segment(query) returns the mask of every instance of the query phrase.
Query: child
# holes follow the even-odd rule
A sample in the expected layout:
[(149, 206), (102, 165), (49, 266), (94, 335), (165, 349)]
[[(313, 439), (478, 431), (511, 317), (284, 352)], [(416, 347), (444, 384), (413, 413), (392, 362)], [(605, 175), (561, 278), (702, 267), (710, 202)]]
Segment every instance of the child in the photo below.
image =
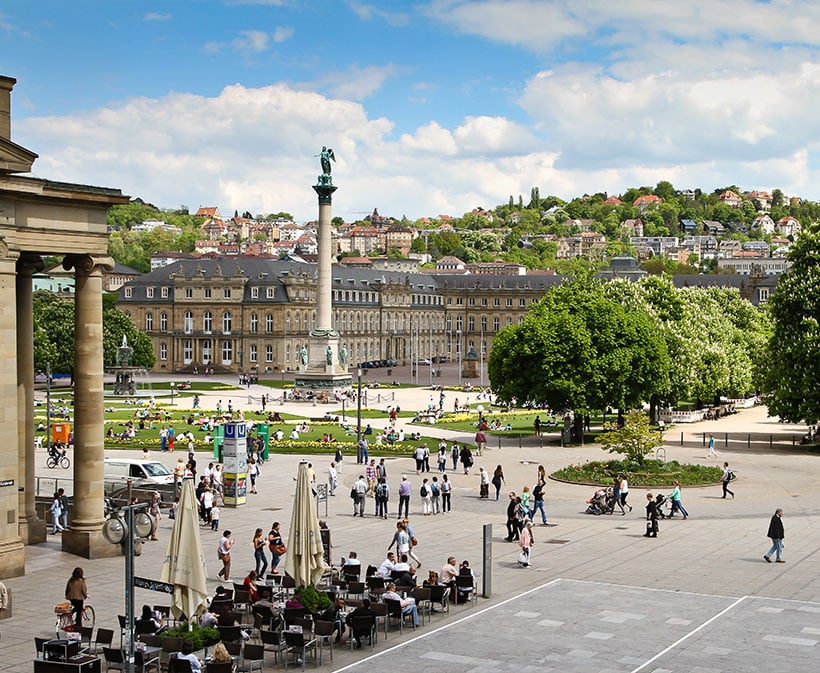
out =
[(215, 503), (212, 508), (210, 513), (211, 519), (211, 527), (213, 531), (218, 531), (219, 523), (220, 509)]

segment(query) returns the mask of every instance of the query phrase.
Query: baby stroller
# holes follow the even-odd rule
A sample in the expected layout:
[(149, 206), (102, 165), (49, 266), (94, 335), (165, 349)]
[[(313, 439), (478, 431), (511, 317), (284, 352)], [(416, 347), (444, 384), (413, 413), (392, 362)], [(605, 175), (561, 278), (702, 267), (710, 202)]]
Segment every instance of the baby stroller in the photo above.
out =
[(594, 515), (609, 514), (613, 513), (615, 505), (615, 499), (612, 487), (596, 489), (591, 498), (587, 500), (588, 506), (585, 513)]
[(658, 493), (655, 499), (655, 502), (657, 514), (660, 519), (664, 519), (672, 515), (672, 499), (660, 493)]

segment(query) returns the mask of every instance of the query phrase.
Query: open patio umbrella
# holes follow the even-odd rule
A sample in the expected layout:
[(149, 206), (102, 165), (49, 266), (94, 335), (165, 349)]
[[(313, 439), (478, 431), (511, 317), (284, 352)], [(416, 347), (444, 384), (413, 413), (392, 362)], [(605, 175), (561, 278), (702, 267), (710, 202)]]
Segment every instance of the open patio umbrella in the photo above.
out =
[(206, 568), (200, 540), (198, 510), (194, 488), (193, 479), (185, 478), (182, 484), (181, 495), (162, 568), (161, 581), (175, 585), (171, 609), (175, 618), (179, 619), (183, 614), (189, 619), (205, 610), (207, 603)]
[(298, 470), (296, 488), (288, 540), (288, 546), (285, 570), (294, 579), (296, 586), (304, 586), (313, 585), (321, 579), (324, 567), (320, 527), (308, 474), (306, 462), (300, 462)]

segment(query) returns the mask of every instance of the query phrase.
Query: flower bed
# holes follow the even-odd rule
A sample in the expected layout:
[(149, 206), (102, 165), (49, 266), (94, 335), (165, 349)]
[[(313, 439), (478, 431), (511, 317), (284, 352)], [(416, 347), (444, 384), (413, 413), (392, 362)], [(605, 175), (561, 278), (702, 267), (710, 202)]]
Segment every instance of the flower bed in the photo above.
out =
[(667, 463), (655, 460), (647, 460), (643, 464), (627, 461), (591, 461), (583, 464), (567, 466), (551, 474), (550, 478), (560, 481), (595, 486), (611, 486), (614, 478), (620, 474), (626, 474), (630, 487), (644, 488), (671, 487), (673, 481), (678, 480), (682, 486), (692, 486), (713, 485), (721, 481), (723, 471), (719, 467), (678, 463), (674, 461)]

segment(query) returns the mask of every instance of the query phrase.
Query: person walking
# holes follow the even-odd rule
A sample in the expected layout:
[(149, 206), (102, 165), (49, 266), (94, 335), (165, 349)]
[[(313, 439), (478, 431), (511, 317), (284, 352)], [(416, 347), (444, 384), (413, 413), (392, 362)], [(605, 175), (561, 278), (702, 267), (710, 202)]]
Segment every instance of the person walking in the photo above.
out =
[(475, 439), (477, 453), (479, 457), (482, 456), (483, 451), (486, 447), (487, 443), (487, 437), (484, 431), (480, 429), (476, 432)]
[(510, 542), (519, 539), (515, 518), (516, 506), (516, 496), (515, 492), (510, 492), (509, 496), (509, 500), (506, 513), (507, 515), (507, 520), (506, 524), (508, 536), (503, 541)]
[(399, 488), (399, 493), (398, 518), (402, 519), (402, 509), (404, 512), (405, 517), (409, 516), (409, 503), (412, 486), (406, 475), (402, 475), (402, 476)]
[(64, 529), (68, 528), (68, 499), (63, 488), (58, 488), (57, 492), (60, 498), (61, 516), (60, 521), (61, 525)]
[(416, 471), (417, 475), (423, 471), (424, 465), (424, 445), (421, 445), (416, 448), (414, 452), (414, 456), (416, 467)]
[(334, 460), (336, 464), (336, 469), (338, 474), (342, 474), (343, 451), (341, 444), (337, 444)]
[(767, 535), (772, 541), (772, 546), (764, 556), (766, 562), (771, 563), (771, 557), (773, 553), (776, 553), (775, 563), (785, 563), (782, 556), (784, 533), (784, 527), (782, 521), (783, 509), (777, 508), (771, 519), (768, 530)]
[(620, 493), (620, 502), (623, 512), (623, 509), (628, 507), (630, 513), (633, 509), (631, 505), (627, 504), (627, 500), (629, 489), (627, 477), (625, 473), (620, 476), (620, 481), (619, 485)]
[(548, 522), (544, 504), (544, 497), (545, 483), (543, 479), (540, 479), (532, 491), (533, 506), (529, 513), (529, 519), (532, 521), (537, 510), (541, 512), (542, 518), (542, 524), (547, 526)]
[(646, 515), (646, 532), (644, 533), (644, 537), (652, 537), (657, 538), (658, 534), (658, 518), (657, 505), (652, 494), (648, 492), (647, 496)]
[(280, 574), (277, 568), (282, 556), (287, 550), (282, 538), (280, 530), (280, 523), (274, 520), (268, 535), (268, 546), (271, 553), (271, 561), (270, 566), (272, 574)]
[(352, 489), (352, 493), (354, 509), (354, 517), (358, 515), (363, 518), (364, 516), (364, 512), (367, 488), (367, 483), (364, 476), (360, 474), (358, 479), (354, 483)]
[(519, 557), (519, 563), (526, 568), (531, 567), (531, 549), (534, 542), (532, 532), (533, 522), (528, 520), (521, 531), (520, 540), (521, 553)]
[(257, 528), (252, 539), (252, 545), (254, 552), (255, 566), (255, 570), (258, 577), (264, 578), (268, 566), (267, 557), (264, 549), (266, 541), (262, 528)]
[(328, 469), (328, 488), (330, 496), (335, 496), (335, 491), (338, 486), (338, 474), (335, 461), (332, 461)]
[(375, 458), (372, 458), (365, 468), (365, 476), (367, 484), (367, 488), (366, 495), (375, 496), (375, 490), (377, 482), (377, 471)]
[(446, 470), (447, 452), (446, 448), (446, 444), (442, 443), (439, 447), (437, 458), (438, 471), (443, 474)]
[(61, 500), (59, 493), (55, 492), (53, 496), (53, 500), (50, 509), (52, 517), (52, 534), (65, 531), (60, 522), (62, 513)]
[(387, 509), (389, 496), (389, 486), (385, 477), (379, 477), (375, 490), (375, 512), (377, 517), (387, 519), (388, 515)]
[(469, 475), (469, 469), (473, 464), (473, 460), (472, 453), (468, 446), (464, 445), (461, 449), (459, 454), (460, 460), (463, 466), (465, 475)]
[(432, 494), (428, 479), (424, 477), (419, 493), (422, 500), (423, 515), (426, 516), (432, 514)]
[(88, 594), (86, 581), (82, 567), (75, 567), (65, 587), (65, 598), (72, 604), (72, 613), (75, 617), (75, 624), (78, 631), (82, 626), (82, 618), (84, 607), (84, 601), (88, 599)]
[(707, 458), (717, 458), (717, 454), (715, 450), (715, 442), (714, 435), (710, 433), (708, 441), (708, 449)]
[(248, 461), (247, 466), (248, 472), (248, 476), (250, 480), (251, 488), (250, 493), (257, 494), (258, 492), (256, 488), (256, 480), (259, 473), (259, 469), (255, 460), (252, 456)]
[(460, 455), (460, 452), (458, 444), (454, 442), (451, 448), (451, 458), (453, 466), (452, 468), (454, 472), (457, 468)]
[(445, 473), (442, 477), (441, 487), (442, 513), (446, 513), (451, 511), (451, 498), (452, 486), (447, 475)]
[(675, 511), (680, 511), (684, 520), (688, 518), (688, 512), (683, 506), (681, 500), (681, 490), (679, 480), (673, 481), (674, 487), (673, 491), (670, 496), (672, 503), (672, 507), (669, 518), (673, 518)]
[(479, 468), (480, 486), (480, 499), (486, 499), (489, 497), (489, 493), (490, 477), (485, 468), (481, 467)]
[[(625, 510), (620, 500), (620, 480), (619, 476), (613, 477), (613, 483), (612, 487), (613, 497), (614, 504), (620, 508), (622, 515), (625, 515)], [(614, 506), (613, 508), (613, 514), (614, 512)]]
[(232, 538), (232, 534), (230, 530), (225, 530), (218, 546), (218, 559), (222, 562), (223, 566), (218, 573), (218, 576), (226, 581), (230, 581), (231, 558), (231, 549), (234, 543)]
[(495, 488), (495, 500), (498, 501), (500, 496), (500, 491), (502, 486), (505, 482), (503, 470), (500, 464), (495, 468), (491, 482)]
[(729, 493), (734, 499), (735, 493), (728, 488), (729, 482), (733, 480), (735, 476), (733, 472), (729, 467), (728, 462), (724, 462), (723, 467), (723, 476), (721, 481), (723, 494), (722, 497), (724, 500)]
[(150, 539), (154, 541), (158, 540), (157, 533), (161, 516), (161, 511), (160, 507), (161, 503), (161, 496), (158, 491), (154, 491), (151, 498), (151, 501), (148, 508), (148, 514), (152, 520), (152, 533)]

